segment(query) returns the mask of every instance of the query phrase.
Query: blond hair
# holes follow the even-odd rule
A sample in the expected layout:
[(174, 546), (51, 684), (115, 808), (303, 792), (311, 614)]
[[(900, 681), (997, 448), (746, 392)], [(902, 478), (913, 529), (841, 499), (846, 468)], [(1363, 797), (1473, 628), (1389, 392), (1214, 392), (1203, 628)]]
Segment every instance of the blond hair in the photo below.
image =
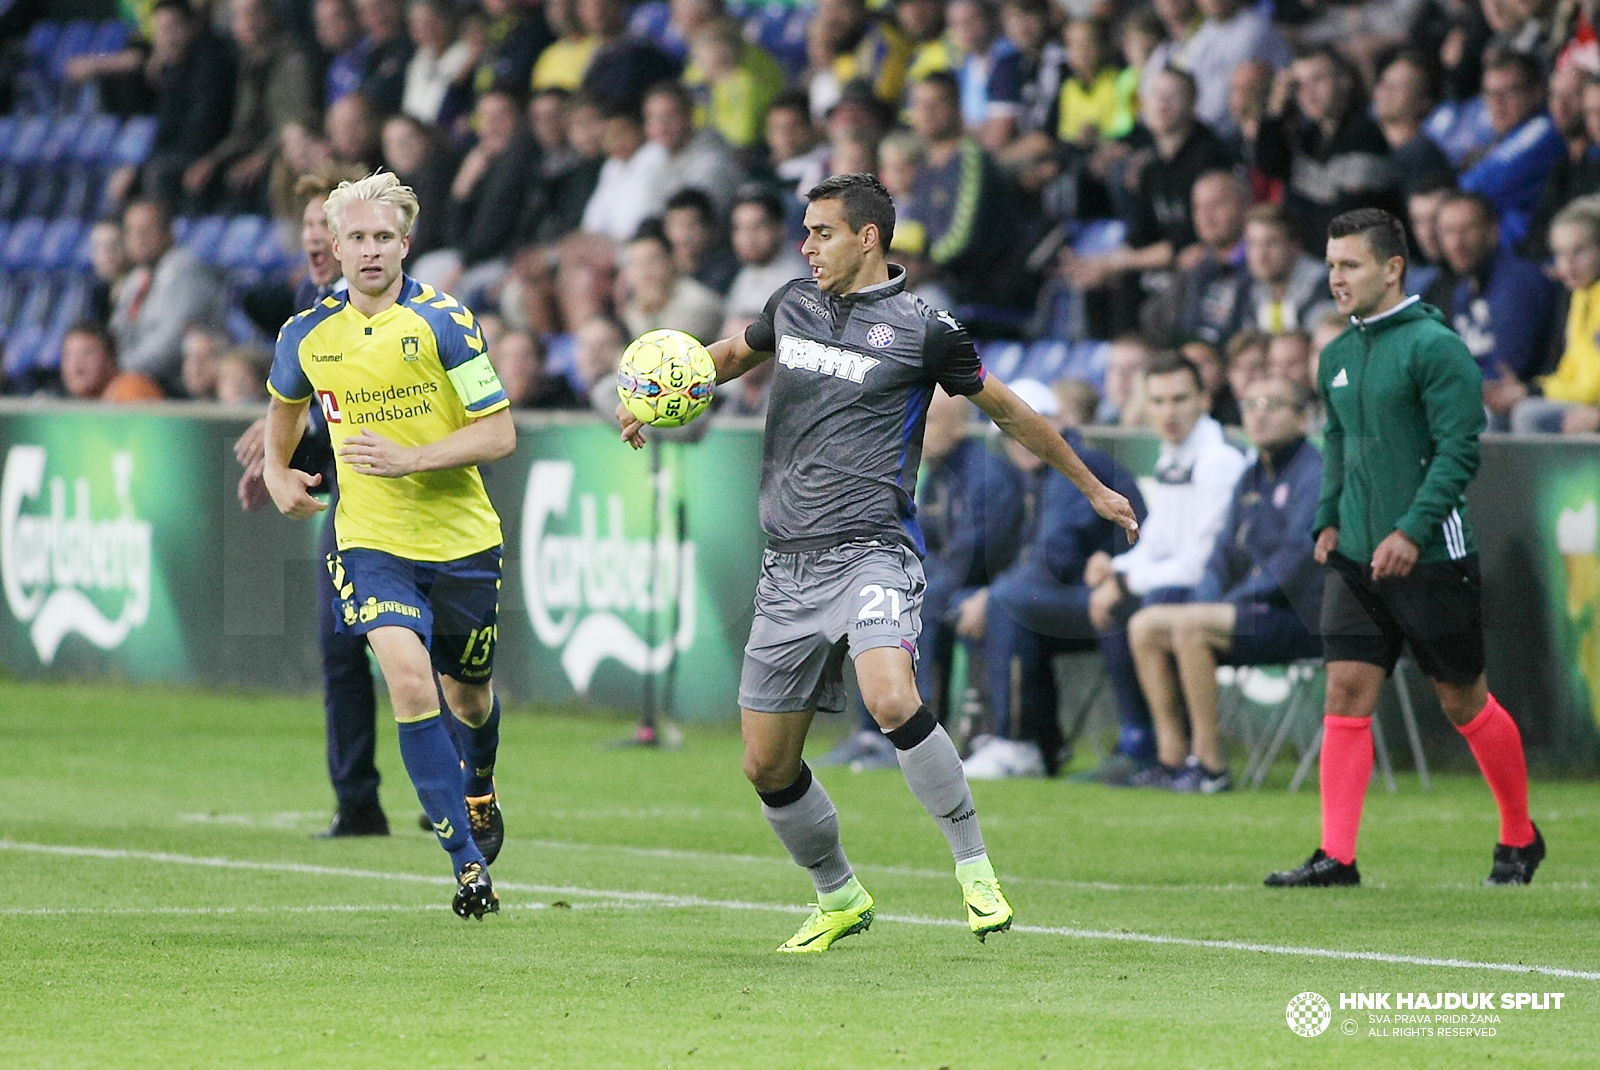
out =
[(342, 181), (328, 194), (325, 206), (329, 227), (336, 237), (341, 233), (345, 206), (352, 201), (366, 201), (395, 208), (399, 216), (399, 229), (402, 236), (409, 235), (419, 211), (419, 203), (412, 188), (401, 183), (392, 172), (379, 171), (355, 181)]

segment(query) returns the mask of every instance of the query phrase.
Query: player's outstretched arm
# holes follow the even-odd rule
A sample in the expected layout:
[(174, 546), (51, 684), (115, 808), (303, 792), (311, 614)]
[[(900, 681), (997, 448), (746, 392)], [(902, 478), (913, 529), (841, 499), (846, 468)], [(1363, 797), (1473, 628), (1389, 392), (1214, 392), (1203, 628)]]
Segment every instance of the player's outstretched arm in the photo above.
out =
[(435, 442), (413, 447), (404, 447), (365, 428), (358, 434), (345, 438), (337, 454), (354, 472), (389, 478), (395, 478), (415, 473), (468, 467), (501, 459), (513, 452), (516, 444), (516, 431), (509, 407), (477, 418)]
[(1072, 481), (1084, 494), (1099, 515), (1122, 526), (1131, 542), (1137, 539), (1138, 523), (1134, 510), (1126, 498), (1101, 482), (1049, 422), (1026, 404), (997, 378), (991, 376), (985, 379), (984, 388), (971, 398), (997, 425), (1001, 430)]
[(325, 509), (327, 505), (311, 496), (308, 490), (321, 482), (321, 474), (309, 474), (289, 467), (289, 462), (305, 428), (309, 401), (288, 402), (274, 396), (270, 401), (264, 434), (263, 459), (263, 477), (268, 493), (281, 513), (294, 519), (306, 519)]

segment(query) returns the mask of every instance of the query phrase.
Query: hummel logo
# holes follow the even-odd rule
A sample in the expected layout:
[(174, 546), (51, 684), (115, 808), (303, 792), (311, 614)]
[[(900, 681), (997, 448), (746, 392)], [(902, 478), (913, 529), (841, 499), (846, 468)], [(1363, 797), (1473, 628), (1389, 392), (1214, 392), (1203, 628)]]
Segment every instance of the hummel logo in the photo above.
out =
[(1331, 382), (1331, 387), (1335, 388), (1340, 387), (1347, 386), (1349, 382), (1346, 369), (1341, 368)]
[(475, 767), (475, 777), (484, 778), (491, 776), (494, 771), (494, 765), (487, 767)]
[(432, 823), (433, 827), (437, 834), (441, 839), (448, 839), (453, 838), (454, 832), (453, 826), (447, 816), (439, 821)]

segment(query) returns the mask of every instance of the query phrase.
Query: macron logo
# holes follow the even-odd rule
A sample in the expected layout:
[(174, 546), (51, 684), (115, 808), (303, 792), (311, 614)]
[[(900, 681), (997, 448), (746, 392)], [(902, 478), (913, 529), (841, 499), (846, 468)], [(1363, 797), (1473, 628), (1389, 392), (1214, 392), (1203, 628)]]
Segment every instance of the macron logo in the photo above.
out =
[(1334, 377), (1330, 384), (1332, 388), (1343, 387), (1348, 385), (1348, 378), (1346, 370), (1341, 368)]
[(861, 384), (867, 372), (879, 363), (879, 359), (860, 353), (790, 336), (785, 336), (779, 341), (778, 360), (784, 366), (832, 376)]

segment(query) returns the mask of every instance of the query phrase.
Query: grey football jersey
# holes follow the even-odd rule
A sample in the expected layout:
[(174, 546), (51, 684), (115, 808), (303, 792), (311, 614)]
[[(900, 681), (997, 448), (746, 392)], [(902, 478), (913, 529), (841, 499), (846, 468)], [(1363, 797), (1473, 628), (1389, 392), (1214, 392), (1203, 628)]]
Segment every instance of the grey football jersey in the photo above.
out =
[(984, 370), (967, 333), (948, 312), (937, 310), (904, 291), (904, 270), (891, 264), (888, 282), (841, 297), (823, 293), (812, 279), (793, 280), (775, 293), (744, 337), (754, 351), (775, 353), (760, 484), (760, 520), (772, 548), (784, 552), (820, 549), (860, 540), (881, 539), (912, 546), (920, 556), (925, 548), (915, 517), (914, 497), (927, 405), (936, 383), (952, 394), (973, 395), (983, 388)]

